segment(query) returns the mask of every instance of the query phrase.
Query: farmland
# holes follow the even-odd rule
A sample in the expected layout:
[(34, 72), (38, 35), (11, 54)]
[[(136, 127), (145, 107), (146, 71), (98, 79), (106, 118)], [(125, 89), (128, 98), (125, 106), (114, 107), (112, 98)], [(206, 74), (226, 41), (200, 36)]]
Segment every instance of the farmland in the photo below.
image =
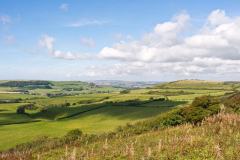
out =
[[(36, 85), (16, 87), (16, 82), (12, 87), (3, 85), (0, 89), (2, 92), (7, 91), (9, 92), (0, 94), (1, 103), (0, 106), (0, 142), (0, 150), (5, 151), (20, 144), (33, 141), (45, 136), (52, 138), (57, 137), (61, 138), (70, 131), (75, 129), (79, 129), (85, 134), (101, 135), (116, 131), (119, 126), (134, 125), (134, 124), (150, 120), (172, 110), (184, 108), (190, 104), (196, 97), (200, 97), (204, 95), (217, 97), (231, 94), (238, 91), (240, 86), (237, 82), (212, 82), (196, 80), (186, 80), (167, 83), (163, 83), (145, 88), (134, 88), (130, 89), (107, 86), (98, 86), (92, 83), (80, 82), (50, 82), (48, 88), (43, 88)], [(16, 110), (24, 106), (24, 114), (19, 114)], [(158, 134), (154, 132), (150, 134)]]

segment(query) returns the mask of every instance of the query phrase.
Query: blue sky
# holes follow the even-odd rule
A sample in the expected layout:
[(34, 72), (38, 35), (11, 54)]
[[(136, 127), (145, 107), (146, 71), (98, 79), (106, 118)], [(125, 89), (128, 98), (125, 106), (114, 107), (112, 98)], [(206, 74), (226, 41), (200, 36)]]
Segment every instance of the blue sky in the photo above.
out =
[[(240, 7), (240, 2), (236, 0), (229, 1), (213, 0), (194, 1), (187, 0), (175, 1), (167, 0), (163, 1), (159, 0), (106, 0), (102, 1), (94, 0), (70, 0), (66, 1), (56, 0), (43, 0), (39, 1), (25, 0), (0, 0), (0, 79), (39, 79), (62, 80), (82, 80), (105, 79), (138, 80), (170, 80), (195, 78), (219, 80), (238, 80), (240, 77), (238, 68), (240, 51), (237, 38), (224, 31), (216, 33), (216, 31), (225, 26), (229, 26), (232, 33), (240, 33), (230, 24), (239, 25)], [(222, 46), (210, 45), (213, 40)], [(212, 41), (204, 45), (203, 41)], [(209, 64), (200, 65), (204, 62)]]

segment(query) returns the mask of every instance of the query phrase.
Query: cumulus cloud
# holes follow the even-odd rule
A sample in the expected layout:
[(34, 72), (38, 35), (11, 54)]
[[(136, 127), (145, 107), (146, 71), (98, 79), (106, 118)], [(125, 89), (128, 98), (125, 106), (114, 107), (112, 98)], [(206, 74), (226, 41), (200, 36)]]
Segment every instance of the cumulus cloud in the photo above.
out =
[(95, 45), (95, 41), (91, 38), (89, 37), (83, 37), (80, 39), (80, 43), (84, 46), (91, 48), (94, 48), (96, 44)]
[[(213, 74), (236, 73), (240, 73), (239, 67), (240, 63), (240, 17), (232, 17), (227, 15), (224, 10), (217, 9), (211, 12), (206, 18), (206, 20), (196, 33), (188, 32), (191, 19), (190, 15), (185, 12), (179, 14), (170, 19), (169, 21), (157, 24), (150, 33), (146, 33), (142, 38), (135, 40), (131, 39), (127, 41), (121, 41), (111, 46), (104, 46), (94, 58), (98, 60), (110, 61), (113, 60), (119, 63), (106, 66), (93, 66), (86, 69), (86, 73), (90, 76), (109, 75), (128, 75), (159, 74), (172, 73), (177, 75), (179, 74), (189, 76), (196, 74)], [(48, 49), (50, 53), (56, 57), (71, 59), (83, 59), (70, 52), (62, 52), (54, 49), (54, 39), (45, 35), (43, 46), (44, 46)], [(72, 26), (76, 27), (93, 24), (98, 24), (99, 22), (90, 22), (86, 21), (85, 23), (79, 23)], [(84, 39), (83, 43), (92, 43), (88, 40)]]
[(64, 3), (60, 5), (59, 8), (61, 11), (67, 12), (69, 9), (69, 4)]
[[(187, 50), (183, 47), (178, 45), (178, 44), (180, 40), (178, 37), (179, 33), (184, 30), (184, 26), (186, 26), (190, 17), (189, 15), (185, 13), (181, 13), (173, 18), (172, 21), (162, 23), (158, 24), (154, 27), (154, 31), (143, 36), (144, 37), (140, 40), (124, 43), (115, 44), (113, 47), (105, 47), (101, 50), (99, 55), (101, 58), (110, 59), (128, 60), (133, 61), (133, 60), (138, 61), (154, 61), (157, 57), (160, 61), (164, 61), (170, 58), (171, 59), (171, 54), (174, 54), (175, 50), (180, 48), (183, 50)], [(164, 53), (170, 55), (170, 56), (167, 57), (163, 55)], [(158, 57), (160, 53), (162, 53), (162, 57)]]
[(54, 57), (58, 58), (71, 60), (80, 59), (89, 59), (91, 58), (89, 54), (78, 53), (74, 53), (70, 51), (66, 51), (66, 52), (60, 50), (56, 50), (54, 46), (55, 40), (54, 38), (48, 35), (43, 35), (39, 41), (39, 45), (42, 47), (47, 49), (48, 53)]
[(217, 10), (212, 11), (210, 15), (208, 17), (208, 22), (212, 25), (218, 25), (222, 24), (227, 23), (231, 20), (230, 19), (228, 16), (227, 17), (224, 10), (217, 9)]
[[(240, 59), (240, 17), (230, 17), (226, 15), (225, 11), (217, 9), (211, 12), (203, 26), (199, 31), (193, 34), (183, 34), (187, 27), (191, 16), (186, 13), (182, 13), (172, 18), (171, 21), (157, 24), (151, 33), (145, 34), (140, 40), (136, 40), (126, 43), (120, 43), (116, 44), (111, 47), (104, 47), (100, 52), (98, 56), (103, 59), (109, 59), (122, 61), (123, 63), (127, 64), (128, 68), (135, 62), (147, 63), (149, 70), (164, 71), (166, 67), (169, 72), (175, 72), (187, 74), (197, 73), (222, 72), (228, 71), (229, 72), (239, 72), (238, 66)], [(209, 65), (203, 65), (200, 63), (206, 63)], [(146, 66), (142, 71), (146, 72)], [(224, 67), (228, 69), (224, 71)]]

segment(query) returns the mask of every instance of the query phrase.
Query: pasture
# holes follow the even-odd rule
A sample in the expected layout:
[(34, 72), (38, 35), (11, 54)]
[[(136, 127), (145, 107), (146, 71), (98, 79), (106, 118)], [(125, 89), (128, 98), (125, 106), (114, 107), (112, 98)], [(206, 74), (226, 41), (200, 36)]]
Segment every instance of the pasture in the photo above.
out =
[[(81, 82), (70, 84), (70, 82), (51, 82), (56, 84), (50, 89), (40, 89), (38, 88), (29, 90), (29, 94), (23, 94), (19, 93), (15, 94), (0, 94), (0, 99), (8, 100), (15, 99), (22, 99), (17, 103), (1, 103), (0, 106), (0, 150), (6, 150), (18, 144), (31, 141), (37, 138), (45, 136), (54, 137), (60, 137), (64, 135), (69, 131), (75, 129), (81, 129), (84, 133), (99, 134), (116, 130), (120, 126), (126, 125), (127, 123), (132, 124), (146, 119), (150, 119), (174, 108), (183, 106), (189, 104), (196, 97), (204, 95), (214, 95), (212, 96), (223, 95), (229, 92), (233, 92), (232, 84), (206, 83), (200, 82), (200, 84), (189, 82), (178, 88), (172, 83), (159, 85), (147, 88), (131, 89), (125, 93), (119, 92), (123, 89), (108, 87), (101, 87), (97, 90), (93, 84), (89, 85)], [(16, 112), (17, 108), (30, 103), (35, 108), (26, 109), (24, 114), (19, 114)], [(75, 88), (81, 86), (85, 85), (80, 92), (72, 94), (72, 90), (68, 91), (62, 89), (64, 88)], [(67, 94), (50, 97), (46, 95), (51, 89), (51, 93), (56, 92), (63, 92)], [(30, 94), (35, 92), (40, 94)], [(100, 90), (105, 92), (99, 92)]]

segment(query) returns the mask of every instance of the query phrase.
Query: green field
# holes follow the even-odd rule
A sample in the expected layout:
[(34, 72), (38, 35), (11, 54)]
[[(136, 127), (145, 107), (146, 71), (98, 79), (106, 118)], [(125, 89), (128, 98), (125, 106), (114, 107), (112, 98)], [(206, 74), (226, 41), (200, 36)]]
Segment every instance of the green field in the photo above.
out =
[[(96, 106), (83, 107), (73, 107), (63, 111), (60, 115), (58, 109), (51, 111), (47, 115), (43, 115), (31, 116), (37, 119), (41, 119), (41, 122), (28, 123), (24, 124), (19, 124), (5, 125), (1, 126), (0, 134), (1, 135), (1, 142), (0, 149), (6, 149), (20, 143), (26, 142), (40, 136), (62, 136), (67, 133), (67, 131), (77, 128), (79, 128), (86, 133), (97, 133), (95, 134), (111, 131), (113, 131), (117, 126), (126, 124), (127, 123), (133, 123), (139, 120), (141, 120), (155, 116), (170, 109), (175, 106), (175, 103), (169, 101), (169, 105), (166, 105), (166, 103), (161, 104), (161, 102), (154, 102), (139, 106), (108, 106), (95, 110), (84, 113), (73, 117), (60, 120), (48, 120), (49, 117), (53, 117), (54, 114), (60, 117), (63, 117), (76, 112), (87, 110), (92, 107), (93, 108)], [(27, 122), (33, 120), (27, 116), (17, 115), (16, 113), (12, 113), (13, 115), (6, 117), (9, 115), (4, 115), (5, 119), (0, 119), (1, 124), (5, 122), (11, 123), (17, 123), (23, 121)]]
[[(27, 90), (27, 93), (6, 93), (0, 94), (0, 99), (7, 100), (20, 99), (19, 103), (0, 103), (0, 150), (6, 150), (13, 147), (18, 144), (31, 141), (43, 136), (60, 137), (64, 135), (69, 131), (77, 128), (81, 129), (84, 133), (95, 134), (99, 134), (116, 130), (119, 126), (123, 126), (128, 123), (133, 124), (139, 121), (150, 119), (174, 108), (183, 106), (191, 103), (194, 98), (204, 95), (219, 96), (232, 92), (238, 88), (238, 85), (219, 82), (185, 81), (168, 83), (147, 88), (139, 89), (131, 89), (126, 93), (120, 93), (123, 89), (111, 87), (97, 86), (83, 82), (51, 82), (51, 89), (38, 88), (38, 86)], [(19, 114), (16, 112), (19, 107), (30, 103), (35, 108), (25, 109), (25, 114)], [(14, 87), (11, 91), (21, 90), (25, 90), (30, 87)], [(57, 93), (57, 95), (48, 97), (49, 93), (53, 94)], [(1, 89), (6, 91), (6, 86), (0, 88)], [(11, 88), (7, 87), (9, 92)]]

